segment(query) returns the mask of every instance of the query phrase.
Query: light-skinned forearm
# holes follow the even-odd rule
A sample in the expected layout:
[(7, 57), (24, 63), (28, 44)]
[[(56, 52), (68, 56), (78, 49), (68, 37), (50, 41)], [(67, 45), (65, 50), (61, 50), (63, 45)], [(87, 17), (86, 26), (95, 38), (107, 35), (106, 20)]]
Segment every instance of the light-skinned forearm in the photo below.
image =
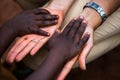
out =
[[(80, 15), (84, 16), (88, 23), (88, 25), (92, 26), (94, 29), (96, 28), (101, 24), (102, 20), (99, 14), (93, 9), (89, 8), (85, 8)], [(105, 12), (108, 17), (111, 13), (113, 13), (118, 7), (119, 9), (120, 4), (120, 0), (90, 0), (94, 2), (95, 2), (101, 6)]]
[(74, 2), (76, 0), (51, 0), (47, 7), (48, 8), (58, 10), (64, 11), (63, 12), (64, 16), (63, 14), (64, 17), (66, 13)]

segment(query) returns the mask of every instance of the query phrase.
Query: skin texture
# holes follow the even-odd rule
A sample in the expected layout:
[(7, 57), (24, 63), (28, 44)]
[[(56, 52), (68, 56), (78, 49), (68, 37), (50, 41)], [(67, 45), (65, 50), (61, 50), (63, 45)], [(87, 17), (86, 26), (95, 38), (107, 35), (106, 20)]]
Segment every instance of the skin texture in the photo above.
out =
[(82, 37), (83, 34), (86, 27), (86, 23), (82, 22), (82, 19), (79, 18), (75, 20), (71, 20), (69, 24), (66, 27), (63, 32), (64, 33), (62, 33), (58, 35), (57, 34), (55, 35), (49, 40), (48, 45), (49, 49), (49, 53), (45, 60), (43, 61), (38, 70), (37, 70), (31, 75), (26, 79), (28, 80), (34, 80), (32, 79), (39, 80), (56, 80), (56, 78), (57, 76), (64, 66), (65, 63), (69, 60), (76, 56), (82, 49), (87, 41), (89, 37), (89, 34), (87, 34)]
[[(9, 23), (8, 27), (10, 24), (10, 27), (13, 26), (12, 29), (16, 29), (14, 31), (16, 30), (18, 32), (15, 32), (19, 35), (24, 35), (32, 32), (37, 34), (41, 34), (46, 36), (49, 35), (49, 34), (39, 28), (44, 27), (50, 26), (54, 24), (57, 24), (57, 20), (55, 20), (59, 18), (58, 17), (57, 15), (52, 15), (49, 13), (50, 12), (44, 9), (34, 9), (32, 10), (25, 11), (21, 13), (20, 12), (20, 16), (19, 14), (12, 19), (7, 23)], [(17, 25), (17, 29), (16, 27)], [(24, 27), (21, 27), (22, 26)]]
[[(87, 33), (91, 34), (90, 35), (90, 37), (86, 44), (81, 53), (82, 54), (78, 56), (78, 55), (69, 61), (68, 62), (64, 67), (57, 80), (64, 80), (65, 78), (72, 68), (75, 62), (78, 61), (79, 63), (79, 65), (82, 70), (86, 70), (86, 59), (93, 46), (94, 32), (95, 29), (100, 25), (102, 20), (101, 19), (100, 15), (93, 9), (89, 8), (85, 8), (80, 14), (80, 16), (83, 16), (87, 22), (87, 26), (85, 31), (84, 34)], [(108, 16), (114, 12), (115, 10), (119, 8), (120, 4), (120, 0), (114, 0), (116, 1), (112, 0), (105, 0), (107, 1), (103, 0), (91, 0), (89, 1), (93, 1), (100, 5), (103, 9), (107, 15)], [(108, 26), (106, 26), (106, 29), (110, 27)]]
[[(9, 52), (7, 56), (7, 60), (10, 64), (11, 63), (15, 61), (17, 61), (17, 62), (23, 59), (26, 55), (30, 53), (31, 56), (32, 54), (32, 56), (36, 54), (36, 53), (46, 42), (47, 41), (48, 41), (50, 37), (54, 34), (55, 30), (59, 27), (62, 21), (63, 17), (64, 16), (60, 13), (63, 12), (59, 10), (55, 10), (49, 9), (47, 8), (48, 11), (52, 13), (50, 14), (58, 14), (59, 17), (58, 22), (57, 24), (49, 27), (44, 28), (43, 30), (45, 30), (45, 31), (50, 33), (50, 36), (48, 37), (38, 35), (34, 34), (29, 34), (24, 36), (19, 39), (18, 40), (14, 45)], [(38, 40), (38, 42), (36, 43), (31, 40)]]
[(16, 1), (18, 3), (23, 10), (29, 10), (34, 9), (40, 7), (41, 7), (46, 4), (46, 3), (50, 1), (51, 0), (13, 0)]
[[(86, 8), (81, 12), (80, 16), (83, 16), (86, 20), (88, 24), (84, 33), (85, 35), (85, 33), (89, 33), (90, 35), (90, 37), (86, 44), (81, 53), (81, 55), (78, 55), (75, 57), (70, 61), (66, 64), (58, 78), (58, 80), (64, 80), (64, 79), (69, 72), (72, 68), (72, 67), (77, 60), (78, 60), (81, 69), (84, 70), (86, 69), (85, 63), (87, 56), (92, 48), (93, 44), (93, 39), (94, 29), (96, 29), (101, 23), (101, 18), (98, 13), (94, 10), (90, 8)], [(9, 56), (8, 60), (9, 58), (9, 61), (13, 62), (15, 60), (19, 61), (24, 58), (23, 57), (27, 55), (27, 54), (29, 51), (31, 55), (34, 55), (44, 44), (50, 37), (49, 38), (45, 38), (40, 36), (39, 37), (36, 35), (29, 35), (25, 36), (18, 40), (16, 44), (13, 47), (9, 53), (10, 54), (15, 53), (18, 55), (13, 57), (15, 58), (10, 58)], [(51, 13), (61, 15), (61, 14), (63, 15), (62, 18), (63, 20), (63, 18), (70, 6), (67, 6), (67, 2), (69, 5), (70, 0), (65, 2), (66, 1), (58, 0), (51, 0), (51, 4), (49, 5), (48, 5), (47, 9), (49, 6), (49, 11), (51, 11)], [(90, 1), (94, 1), (101, 5), (102, 7), (105, 11), (107, 15), (111, 14), (113, 11), (117, 9), (120, 3), (119, 1), (120, 1), (120, 0), (111, 0), (106, 1), (102, 0), (92, 0)], [(55, 32), (55, 28), (56, 29), (60, 26), (61, 20), (61, 16), (59, 16), (60, 18), (58, 21), (58, 24), (56, 26), (52, 26), (52, 27), (48, 29), (49, 28), (44, 29), (47, 31), (50, 31), (48, 32), (52, 34), (51, 35)], [(28, 40), (32, 38), (33, 40), (34, 39), (38, 39), (40, 40), (37, 45), (31, 44), (30, 40)], [(33, 45), (36, 46), (32, 49), (29, 47), (23, 47), (25, 46), (20, 47), (20, 42), (21, 44), (22, 42), (21, 46), (22, 45), (24, 44), (22, 43), (26, 43), (26, 45)], [(25, 42), (24, 38), (30, 38), (27, 40)], [(14, 50), (18, 48), (18, 50), (19, 50), (21, 51)], [(59, 12), (55, 10), (60, 10), (60, 12)], [(33, 38), (31, 37), (35, 37)], [(53, 1), (55, 2), (52, 2)]]
[(22, 36), (26, 34), (32, 34), (30, 33), (37, 34), (45, 36), (49, 36), (49, 33), (39, 28), (43, 27), (41, 28), (49, 26), (56, 24), (57, 24), (57, 22), (58, 16), (56, 15), (51, 15), (49, 11), (44, 9), (32, 9), (34, 10), (25, 11), (19, 14), (10, 20), (5, 24), (1, 27), (0, 32), (0, 57), (2, 56), (2, 55), (8, 47), (13, 40), (18, 36)]
[[(73, 2), (75, 1), (73, 0), (69, 0), (64, 2), (64, 0), (51, 0), (49, 5), (44, 9), (46, 9), (52, 13), (50, 14), (57, 14), (59, 17), (58, 22), (59, 23), (48, 28), (44, 28), (45, 31), (49, 32), (51, 36), (50, 37), (46, 37), (37, 35), (30, 34), (32, 35), (26, 35), (22, 37), (19, 39), (8, 53), (8, 55), (7, 60), (11, 63), (16, 60), (17, 61), (21, 61), (26, 55), (30, 53), (31, 56), (32, 54), (32, 56), (36, 54), (36, 53), (49, 39), (54, 33), (56, 29), (58, 29), (60, 27), (61, 23), (62, 22), (65, 15), (68, 10)], [(38, 43), (37, 44), (33, 43), (31, 43), (31, 40), (35, 40), (34, 39), (38, 40)], [(62, 7), (65, 6), (67, 7)], [(33, 46), (32, 48), (30, 47)], [(17, 55), (14, 55), (15, 54)]]
[(41, 7), (49, 1), (51, 0), (25, 0), (35, 4), (36, 5), (37, 4)]

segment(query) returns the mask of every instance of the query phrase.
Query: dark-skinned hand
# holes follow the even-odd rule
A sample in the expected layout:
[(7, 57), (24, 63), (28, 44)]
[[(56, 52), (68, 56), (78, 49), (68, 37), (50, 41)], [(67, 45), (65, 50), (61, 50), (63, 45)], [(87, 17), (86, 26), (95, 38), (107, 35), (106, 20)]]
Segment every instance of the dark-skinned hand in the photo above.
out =
[(7, 24), (7, 26), (10, 30), (11, 29), (16, 32), (16, 34), (20, 36), (23, 35), (33, 33), (42, 35), (47, 36), (49, 35), (49, 33), (44, 31), (41, 29), (39, 28), (44, 27), (46, 27), (57, 24), (57, 22), (58, 16), (56, 15), (49, 14), (51, 13), (47, 10), (45, 9), (34, 9), (32, 10), (25, 11), (20, 13), (10, 20), (9, 21)]
[(60, 35), (55, 35), (49, 40), (48, 45), (50, 50), (54, 49), (55, 50), (60, 52), (60, 56), (62, 56), (67, 60), (69, 60), (76, 56), (78, 52), (80, 52), (84, 46), (87, 41), (89, 37), (89, 34), (87, 34), (82, 37), (83, 34), (86, 27), (86, 23), (82, 20), (84, 19), (79, 18), (78, 19), (74, 20), (76, 19), (71, 20), (64, 30)]
[(86, 26), (86, 22), (84, 22), (84, 20), (80, 18), (76, 19), (71, 20), (64, 30), (61, 34), (57, 34), (57, 33), (49, 40), (48, 44), (49, 50), (48, 54), (41, 64), (38, 70), (37, 70), (26, 79), (29, 80), (34, 80), (32, 79), (39, 80), (56, 80), (56, 79), (58, 75), (59, 74), (66, 63), (67, 61), (76, 56), (78, 52), (80, 52), (89, 38), (89, 34), (85, 34), (83, 37), (83, 34), (85, 30)]
[(0, 28), (0, 45), (1, 43), (0, 48), (0, 57), (2, 56), (5, 51), (12, 42), (16, 37), (21, 36), (27, 34), (37, 34), (45, 36), (49, 36), (49, 33), (42, 30), (41, 28), (42, 28), (53, 25), (57, 24), (57, 22), (58, 16), (56, 15), (51, 15), (48, 10), (44, 9), (32, 9), (34, 10), (30, 10), (22, 12), (17, 15), (11, 19)]

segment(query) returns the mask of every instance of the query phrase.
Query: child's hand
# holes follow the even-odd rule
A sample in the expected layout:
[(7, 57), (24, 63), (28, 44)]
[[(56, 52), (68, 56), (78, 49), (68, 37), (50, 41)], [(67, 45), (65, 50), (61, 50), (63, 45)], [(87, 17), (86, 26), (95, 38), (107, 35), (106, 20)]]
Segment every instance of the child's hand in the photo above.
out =
[(75, 20), (74, 19), (70, 21), (70, 22), (66, 27), (63, 32), (59, 35), (56, 35), (51, 38), (48, 44), (49, 45), (49, 49), (51, 50), (55, 50), (60, 52), (62, 54), (59, 54), (59, 56), (63, 56), (66, 60), (69, 60), (77, 55), (78, 52), (82, 50), (83, 47), (87, 41), (89, 37), (89, 34), (87, 34), (82, 37), (83, 34), (86, 27), (86, 22), (83, 21), (83, 19), (79, 18)]
[(49, 27), (45, 27), (44, 30), (45, 31), (50, 33), (50, 36), (48, 37), (40, 35), (34, 34), (29, 34), (22, 37), (16, 41), (16, 42), (12, 47), (8, 53), (7, 60), (11, 63), (16, 60), (17, 62), (21, 61), (27, 54), (33, 55), (32, 56), (36, 54), (39, 49), (48, 41), (50, 37), (54, 34), (55, 30), (59, 28), (63, 19), (63, 15), (61, 10), (53, 10), (48, 8), (44, 8), (46, 9), (52, 14), (56, 14), (60, 17), (57, 19), (57, 24), (55, 25), (53, 25)]
[(57, 22), (58, 16), (56, 15), (51, 15), (48, 10), (44, 9), (35, 9), (31, 10), (25, 11), (19, 14), (13, 18), (8, 22), (7, 26), (10, 26), (7, 28), (11, 29), (19, 36), (32, 33), (38, 34), (46, 36), (50, 35), (49, 34), (49, 33), (44, 31), (41, 29), (39, 28), (43, 27), (41, 28), (57, 24)]

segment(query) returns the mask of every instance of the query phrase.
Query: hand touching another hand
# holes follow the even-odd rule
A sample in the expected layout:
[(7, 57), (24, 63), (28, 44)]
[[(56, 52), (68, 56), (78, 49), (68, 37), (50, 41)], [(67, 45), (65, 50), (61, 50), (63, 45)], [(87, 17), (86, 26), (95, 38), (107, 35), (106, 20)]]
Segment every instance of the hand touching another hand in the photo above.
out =
[[(53, 25), (49, 27), (45, 27), (44, 30), (50, 33), (50, 37), (40, 36), (42, 35), (33, 34), (29, 34), (24, 36), (17, 40), (17, 41), (13, 46), (8, 53), (7, 57), (7, 61), (9, 61), (11, 63), (16, 60), (18, 62), (22, 60), (26, 55), (30, 53), (31, 56), (32, 54), (32, 56), (36, 54), (39, 49), (46, 43), (53, 34), (54, 34), (55, 30), (59, 28), (63, 19), (63, 15), (61, 10), (54, 10), (46, 8), (44, 9), (46, 9), (52, 14), (57, 14), (59, 17), (56, 25)], [(52, 19), (53, 21), (56, 19)], [(49, 21), (51, 21), (50, 19)]]
[(52, 26), (51, 25), (57, 24), (57, 23), (58, 16), (56, 15), (52, 15), (45, 9), (32, 9), (34, 10), (25, 11), (17, 15), (13, 18), (11, 19), (1, 27), (0, 32), (0, 38), (1, 36), (0, 42), (1, 46), (0, 47), (0, 57), (2, 56), (5, 51), (16, 37), (21, 36), (26, 34), (30, 34), (30, 33), (42, 35), (47, 36), (49, 36), (49, 33), (45, 31), (44, 32), (41, 28), (40, 30), (40, 27)]
[(41, 29), (40, 28), (46, 27), (57, 24), (57, 22), (58, 16), (56, 15), (51, 15), (49, 11), (45, 9), (32, 9), (34, 10), (30, 10), (22, 12), (10, 20), (9, 21), (7, 25), (8, 28), (13, 30), (15, 33), (15, 34), (19, 36), (32, 33), (38, 34), (46, 36), (50, 35), (49, 34), (48, 32), (44, 31)]
[[(92, 48), (93, 44), (93, 34), (94, 30), (92, 26), (88, 24), (87, 24), (86, 28), (83, 34), (84, 35), (87, 33), (89, 33), (90, 36), (87, 42), (86, 43), (86, 44), (82, 50), (83, 51), (79, 52), (81, 54), (74, 57), (74, 58), (68, 61), (59, 75), (57, 79), (58, 80), (64, 80), (67, 75), (70, 71), (74, 65), (77, 60), (79, 63), (80, 68), (83, 70), (87, 69), (86, 68), (86, 59), (89, 53)], [(86, 18), (84, 21), (86, 22)], [(82, 16), (81, 15), (81, 17), (82, 17)]]
[(69, 22), (69, 23), (61, 34), (58, 35), (56, 34), (50, 39), (48, 43), (49, 51), (46, 57), (42, 62), (38, 69), (26, 79), (29, 80), (33, 80), (33, 79), (37, 80), (41, 79), (42, 80), (56, 80), (56, 76), (57, 77), (59, 73), (62, 69), (67, 61), (71, 59), (79, 53), (77, 52), (80, 52), (86, 43), (89, 38), (89, 34), (85, 34), (82, 38), (82, 36), (86, 27), (86, 23), (80, 18), (79, 18), (75, 20), (74, 19)]
[(89, 34), (85, 34), (82, 38), (82, 36), (86, 27), (86, 23), (82, 20), (84, 19), (78, 18), (79, 19), (74, 20), (76, 19), (71, 20), (64, 30), (60, 35), (56, 35), (51, 38), (48, 43), (49, 47), (50, 50), (54, 50), (58, 52), (59, 52), (61, 53), (57, 55), (62, 56), (66, 59), (67, 59), (67, 61), (71, 59), (76, 56), (78, 52), (80, 52), (85, 44), (89, 38)]

